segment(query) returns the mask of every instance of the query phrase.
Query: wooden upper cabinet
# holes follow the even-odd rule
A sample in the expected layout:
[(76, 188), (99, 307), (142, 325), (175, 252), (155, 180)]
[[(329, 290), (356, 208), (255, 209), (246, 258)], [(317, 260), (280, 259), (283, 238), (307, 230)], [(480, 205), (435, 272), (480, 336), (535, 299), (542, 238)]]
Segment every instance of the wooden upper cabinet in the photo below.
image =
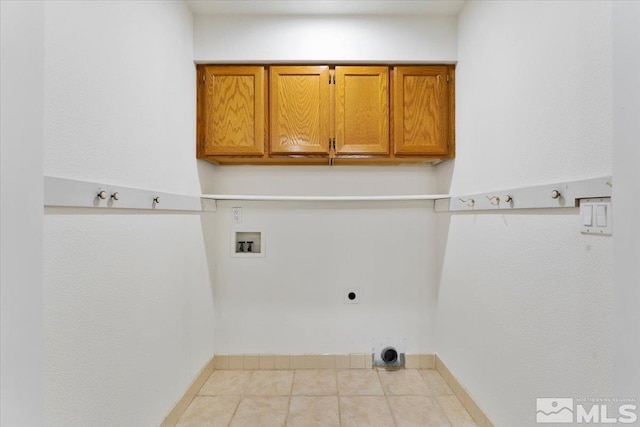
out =
[(388, 66), (335, 66), (335, 89), (336, 97), (335, 104), (336, 154), (369, 155), (385, 155), (389, 153), (389, 77)]
[(394, 71), (393, 103), (394, 147), (394, 155), (413, 155), (440, 156), (449, 154), (449, 142), (450, 132), (449, 107), (450, 97), (448, 77), (449, 66), (397, 66)]
[(414, 65), (392, 66), (378, 64), (365, 66), (297, 65), (197, 65), (197, 157), (221, 164), (369, 164), (436, 163), (455, 156), (455, 65)]
[(270, 74), (270, 153), (277, 155), (328, 155), (330, 150), (330, 101), (329, 72), (329, 66), (271, 66)]
[(199, 67), (198, 120), (198, 157), (211, 156), (262, 156), (265, 151), (265, 119), (266, 115), (265, 104), (266, 100), (265, 69), (261, 66), (213, 66), (203, 65)]

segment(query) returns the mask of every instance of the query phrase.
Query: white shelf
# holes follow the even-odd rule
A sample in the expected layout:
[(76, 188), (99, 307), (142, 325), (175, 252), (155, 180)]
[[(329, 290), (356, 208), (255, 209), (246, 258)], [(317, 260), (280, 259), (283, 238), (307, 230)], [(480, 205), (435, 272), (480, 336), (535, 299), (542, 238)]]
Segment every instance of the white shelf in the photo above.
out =
[[(205, 206), (199, 196), (186, 195), (100, 183), (55, 177), (44, 176), (44, 205), (50, 207), (70, 207), (116, 209), (139, 209), (159, 211), (203, 211), (214, 210), (209, 206)], [(102, 199), (97, 196), (103, 190), (106, 194), (106, 198)], [(118, 193), (118, 200), (111, 197), (114, 193)], [(153, 200), (159, 196), (159, 204)]]
[[(505, 189), (481, 193), (452, 196), (436, 200), (434, 208), (436, 212), (488, 211), (501, 211), (518, 209), (573, 208), (579, 206), (579, 199), (602, 197), (611, 197), (612, 189), (612, 176), (598, 178), (575, 181), (547, 184), (528, 187)], [(552, 197), (554, 191), (559, 192), (560, 196), (556, 198)], [(508, 195), (512, 200), (507, 202)]]
[[(578, 207), (580, 199), (603, 197), (611, 197), (612, 189), (612, 176), (581, 180), (499, 190), (488, 192), (461, 195), (439, 194), (387, 195), (347, 195), (337, 196), (325, 195), (307, 196), (295, 195), (203, 194), (199, 196), (170, 193), (92, 182), (44, 176), (44, 205), (49, 206), (117, 209), (144, 209), (162, 211), (216, 211), (216, 201), (228, 200), (234, 201), (334, 202), (373, 201), (434, 201), (434, 211), (439, 212), (459, 212), (500, 211), (520, 209), (559, 208), (567, 208)], [(106, 198), (102, 199), (97, 196), (103, 190), (106, 194)], [(116, 191), (119, 195), (117, 200), (111, 197)], [(558, 197), (552, 198), (553, 191), (560, 193)], [(154, 202), (155, 197), (159, 197), (160, 203)]]

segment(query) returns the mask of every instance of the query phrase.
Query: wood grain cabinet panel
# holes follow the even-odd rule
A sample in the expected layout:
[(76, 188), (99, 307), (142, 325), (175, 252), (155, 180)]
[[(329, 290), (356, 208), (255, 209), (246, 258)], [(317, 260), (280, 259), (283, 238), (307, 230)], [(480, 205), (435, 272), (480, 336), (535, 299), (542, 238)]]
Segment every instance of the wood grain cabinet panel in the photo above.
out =
[(449, 97), (448, 66), (399, 66), (394, 69), (393, 111), (394, 119), (394, 155), (423, 155), (427, 156), (440, 155), (447, 155), (449, 151), (450, 124), (449, 117)]
[(335, 71), (335, 99), (336, 154), (361, 155), (384, 155), (389, 153), (389, 77), (388, 66), (336, 66)]
[(330, 136), (330, 101), (329, 66), (271, 66), (270, 71), (270, 153), (277, 155), (328, 155), (330, 148), (329, 140)]
[(265, 153), (265, 101), (266, 97), (265, 70), (263, 66), (200, 66), (199, 75), (202, 94), (199, 98), (198, 125), (199, 156), (259, 156)]
[(197, 157), (219, 164), (377, 164), (436, 163), (455, 156), (455, 66), (451, 65), (376, 65), (310, 65), (197, 65)]

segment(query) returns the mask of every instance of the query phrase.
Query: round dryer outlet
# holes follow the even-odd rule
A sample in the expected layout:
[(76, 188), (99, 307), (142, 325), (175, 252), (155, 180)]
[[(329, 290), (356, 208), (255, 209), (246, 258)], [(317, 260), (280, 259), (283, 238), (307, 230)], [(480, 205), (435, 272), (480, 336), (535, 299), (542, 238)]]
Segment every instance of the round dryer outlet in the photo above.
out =
[(346, 288), (344, 291), (344, 303), (347, 304), (359, 304), (361, 299), (360, 290), (359, 288)]

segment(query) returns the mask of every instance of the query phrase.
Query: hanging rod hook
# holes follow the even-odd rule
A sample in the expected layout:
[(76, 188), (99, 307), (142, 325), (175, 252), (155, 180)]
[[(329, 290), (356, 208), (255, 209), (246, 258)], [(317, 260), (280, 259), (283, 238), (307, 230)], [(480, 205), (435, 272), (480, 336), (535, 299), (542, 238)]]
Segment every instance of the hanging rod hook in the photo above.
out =
[(500, 201), (500, 197), (498, 196), (487, 196), (487, 199), (489, 199), (490, 203), (495, 206), (499, 205)]

